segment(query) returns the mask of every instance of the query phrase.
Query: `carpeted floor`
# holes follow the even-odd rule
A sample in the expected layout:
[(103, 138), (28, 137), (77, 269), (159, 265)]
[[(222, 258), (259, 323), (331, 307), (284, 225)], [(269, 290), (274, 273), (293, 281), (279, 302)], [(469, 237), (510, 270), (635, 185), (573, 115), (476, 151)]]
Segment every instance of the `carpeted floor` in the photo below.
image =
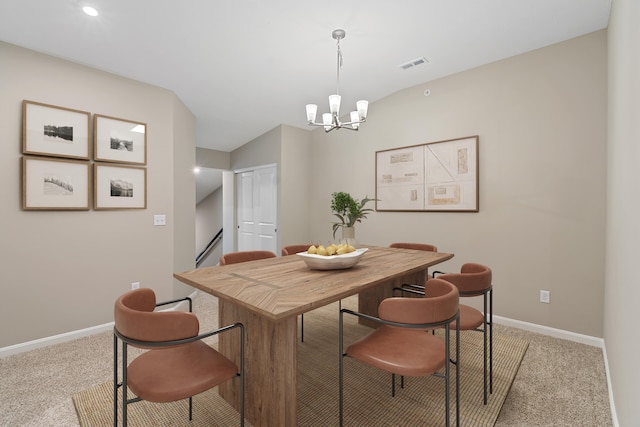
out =
[[(397, 388), (396, 398), (391, 397), (390, 374), (384, 372), (347, 358), (345, 362), (345, 426), (378, 426), (401, 425), (444, 426), (444, 379), (435, 377), (407, 378), (404, 389)], [(305, 342), (298, 345), (299, 357), (298, 426), (338, 425), (338, 338), (337, 303), (305, 314)], [(528, 345), (524, 340), (500, 334), (494, 334), (494, 392), (486, 406), (482, 403), (482, 334), (475, 332), (461, 332), (461, 424), (465, 426), (493, 426), (517, 372)], [(194, 404), (194, 422), (187, 424), (187, 402), (160, 405), (142, 402), (129, 406), (131, 424), (139, 426), (178, 425), (238, 425), (238, 415), (213, 391), (199, 395)], [(80, 423), (83, 427), (111, 425), (112, 421), (112, 388), (110, 381), (73, 395)], [(347, 344), (370, 330), (358, 324), (354, 318), (347, 317), (345, 327)], [(452, 422), (455, 418), (453, 392), (455, 384), (452, 380)], [(355, 298), (344, 302), (344, 306), (355, 305)]]

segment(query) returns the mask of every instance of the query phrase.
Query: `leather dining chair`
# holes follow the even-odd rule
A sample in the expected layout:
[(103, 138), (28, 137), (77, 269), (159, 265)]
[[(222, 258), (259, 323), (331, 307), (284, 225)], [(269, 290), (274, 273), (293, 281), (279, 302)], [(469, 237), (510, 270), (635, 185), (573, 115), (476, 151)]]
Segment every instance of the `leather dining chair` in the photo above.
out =
[(493, 299), (492, 272), (490, 268), (484, 265), (476, 263), (464, 263), (461, 268), (460, 273), (445, 273), (438, 271), (434, 271), (433, 276), (453, 283), (458, 289), (461, 298), (483, 296), (483, 312), (467, 305), (460, 304), (460, 330), (474, 330), (483, 332), (483, 352), (484, 404), (487, 405), (487, 370), (489, 370), (489, 394), (493, 393), (493, 351), (492, 328)]
[(220, 265), (224, 265), (233, 264), (250, 261), (268, 258), (276, 257), (276, 254), (270, 251), (262, 250), (253, 250), (251, 251), (245, 251), (233, 252), (227, 253), (221, 256), (219, 261)]
[(298, 244), (294, 245), (289, 245), (282, 248), (281, 252), (282, 256), (293, 255), (299, 252), (306, 252), (311, 245), (312, 244)]
[[(289, 245), (282, 248), (281, 252), (282, 256), (294, 255), (299, 252), (303, 252), (307, 251), (311, 244), (298, 244), (294, 245)], [(304, 314), (301, 314), (301, 341), (304, 342)]]
[[(189, 398), (189, 420), (192, 420), (193, 410), (192, 397), (234, 378), (239, 377), (240, 425), (244, 426), (244, 327), (242, 323), (236, 323), (205, 333), (199, 333), (199, 320), (191, 311), (192, 303), (189, 297), (156, 304), (155, 292), (147, 287), (126, 292), (116, 300), (114, 307), (113, 382), (114, 404), (113, 408), (114, 426), (118, 426), (118, 389), (122, 388), (122, 423), (126, 427), (128, 422), (127, 405), (142, 400), (159, 403), (172, 402)], [(202, 341), (205, 338), (237, 328), (240, 332), (240, 357), (239, 366)], [(156, 307), (174, 303), (189, 300), (189, 311), (155, 311)], [(147, 350), (128, 362), (128, 345)], [(122, 381), (119, 383), (118, 364), (118, 342), (122, 342)], [(128, 398), (129, 390), (136, 396)]]
[[(417, 250), (425, 251), (430, 252), (437, 252), (438, 250), (436, 246), (431, 244), (420, 243), (400, 242), (394, 242), (389, 245), (390, 248), (397, 248)], [(429, 273), (427, 269), (426, 273), (428, 278)], [(403, 288), (405, 286), (411, 284), (403, 284)], [(402, 290), (397, 288), (396, 288), (398, 290)]]
[[(339, 350), (340, 354), (339, 379), (339, 420), (342, 427), (344, 416), (344, 358), (349, 357), (392, 374), (392, 396), (395, 396), (395, 375), (419, 377), (432, 375), (445, 378), (445, 413), (446, 425), (450, 427), (450, 364), (459, 365), (459, 330), (457, 321), (459, 316), (459, 291), (453, 284), (441, 279), (430, 279), (426, 285), (426, 294), (424, 298), (402, 297), (385, 298), (378, 306), (379, 317), (374, 317), (347, 309), (340, 309), (339, 332)], [(344, 318), (347, 314), (367, 319), (381, 324), (378, 328), (351, 344), (344, 351)], [(456, 392), (456, 426), (460, 424), (459, 397), (459, 369), (455, 368)], [(456, 338), (456, 354), (455, 361), (451, 358), (450, 339), (450, 330), (455, 324)], [(426, 332), (436, 328), (445, 328), (444, 339)], [(438, 373), (444, 366), (445, 374)]]

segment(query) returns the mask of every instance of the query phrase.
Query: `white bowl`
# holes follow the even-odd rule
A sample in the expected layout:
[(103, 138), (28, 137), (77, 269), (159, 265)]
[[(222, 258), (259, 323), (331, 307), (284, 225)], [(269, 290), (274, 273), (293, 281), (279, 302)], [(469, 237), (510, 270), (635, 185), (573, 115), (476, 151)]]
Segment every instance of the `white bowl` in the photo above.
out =
[(296, 254), (302, 258), (310, 269), (321, 270), (348, 269), (357, 264), (362, 256), (367, 250), (369, 248), (361, 248), (346, 254), (329, 256), (325, 256), (314, 254), (310, 254), (306, 252), (300, 252)]

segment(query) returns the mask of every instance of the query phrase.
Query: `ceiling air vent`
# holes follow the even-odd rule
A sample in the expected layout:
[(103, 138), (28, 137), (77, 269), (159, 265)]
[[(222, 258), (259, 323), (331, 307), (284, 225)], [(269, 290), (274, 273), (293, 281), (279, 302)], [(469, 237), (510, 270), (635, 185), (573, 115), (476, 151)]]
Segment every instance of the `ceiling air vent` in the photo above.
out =
[(424, 57), (420, 57), (413, 60), (412, 60), (398, 66), (402, 69), (405, 70), (430, 62)]

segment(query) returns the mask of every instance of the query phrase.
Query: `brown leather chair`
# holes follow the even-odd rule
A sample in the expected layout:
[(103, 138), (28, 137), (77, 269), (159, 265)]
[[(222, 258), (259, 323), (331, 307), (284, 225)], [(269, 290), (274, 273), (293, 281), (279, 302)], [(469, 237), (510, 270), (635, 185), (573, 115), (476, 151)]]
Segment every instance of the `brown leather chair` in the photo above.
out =
[(437, 248), (435, 245), (419, 243), (409, 243), (397, 242), (389, 245), (389, 247), (394, 248), (400, 248), (418, 250), (434, 252), (437, 252)]
[[(435, 245), (420, 243), (397, 242), (389, 244), (389, 247), (394, 248), (399, 248), (417, 250), (425, 251), (430, 252), (437, 252), (437, 248)], [(402, 287), (408, 286), (412, 286), (409, 284), (403, 284)], [(394, 288), (394, 290), (398, 290), (403, 291), (399, 288)], [(427, 269), (426, 273), (428, 278), (429, 273)]]
[[(483, 332), (484, 338), (484, 404), (487, 405), (487, 355), (489, 366), (489, 393), (493, 392), (493, 352), (492, 329), (492, 298), (493, 294), (492, 285), (492, 272), (490, 268), (484, 265), (476, 263), (465, 263), (461, 268), (460, 273), (450, 273), (434, 272), (434, 277), (451, 282), (458, 288), (460, 297), (470, 297), (483, 296), (484, 307), (483, 312), (466, 305), (460, 304), (460, 330), (475, 330)], [(489, 345), (489, 351), (486, 350)]]
[[(452, 283), (439, 279), (432, 279), (427, 282), (425, 298), (394, 297), (383, 300), (378, 307), (379, 318), (345, 309), (340, 309), (339, 334), (340, 366), (339, 377), (339, 409), (340, 426), (343, 426), (344, 376), (344, 357), (351, 357), (372, 366), (392, 373), (392, 396), (395, 396), (395, 375), (420, 377), (430, 375), (443, 376), (437, 372), (445, 366), (445, 395), (446, 425), (450, 426), (450, 362), (457, 365), (459, 361), (459, 330), (457, 326), (459, 295), (458, 289)], [(350, 345), (344, 351), (343, 334), (343, 321), (345, 313), (378, 322), (381, 326)], [(456, 324), (456, 357), (454, 362), (450, 354), (450, 328)], [(459, 425), (460, 416), (459, 407), (459, 369), (455, 369), (456, 385), (456, 424)], [(425, 331), (439, 327), (445, 329), (444, 340)]]
[[(189, 399), (189, 420), (192, 420), (192, 397), (235, 377), (239, 377), (240, 397), (240, 425), (244, 426), (244, 327), (240, 322), (205, 333), (200, 334), (198, 318), (191, 312), (191, 298), (178, 299), (157, 304), (154, 291), (148, 288), (140, 288), (126, 293), (117, 299), (114, 308), (114, 318), (115, 322), (113, 347), (114, 357), (114, 426), (118, 425), (118, 388), (122, 387), (122, 424), (127, 427), (127, 405), (142, 400), (159, 403)], [(201, 340), (207, 337), (229, 331), (236, 328), (240, 329), (240, 367)], [(183, 301), (189, 300), (189, 312), (179, 311), (154, 311), (156, 307)], [(127, 351), (129, 345), (147, 350), (128, 363)], [(118, 340), (122, 341), (122, 383), (118, 377)], [(128, 390), (135, 394), (135, 398), (128, 398)]]
[(311, 245), (311, 244), (300, 244), (296, 245), (290, 245), (283, 247), (281, 252), (282, 256), (293, 255), (299, 252), (306, 252)]
[(238, 263), (262, 259), (276, 257), (276, 254), (270, 251), (262, 250), (254, 250), (250, 251), (246, 251), (232, 252), (225, 254), (221, 256), (219, 261), (220, 265), (225, 265)]

